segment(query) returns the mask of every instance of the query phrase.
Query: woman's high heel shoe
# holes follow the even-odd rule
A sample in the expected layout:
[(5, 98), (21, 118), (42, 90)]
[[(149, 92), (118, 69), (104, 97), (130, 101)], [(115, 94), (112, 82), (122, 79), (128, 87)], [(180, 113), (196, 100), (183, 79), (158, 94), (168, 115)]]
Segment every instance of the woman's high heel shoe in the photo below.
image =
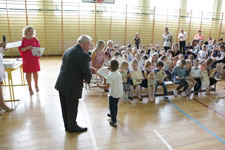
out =
[(36, 90), (36, 92), (39, 92), (39, 87), (37, 86), (35, 86)]
[(29, 89), (30, 95), (31, 96), (34, 94), (32, 89)]

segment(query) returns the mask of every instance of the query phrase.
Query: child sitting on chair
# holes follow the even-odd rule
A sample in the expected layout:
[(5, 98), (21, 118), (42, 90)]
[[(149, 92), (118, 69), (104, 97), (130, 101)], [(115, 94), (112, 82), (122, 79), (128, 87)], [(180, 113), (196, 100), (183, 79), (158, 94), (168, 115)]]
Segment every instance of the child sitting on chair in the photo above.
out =
[(174, 96), (177, 96), (178, 95), (178, 91), (183, 88), (182, 95), (182, 96), (186, 96), (186, 91), (189, 86), (187, 81), (186, 78), (186, 73), (185, 64), (186, 64), (185, 60), (180, 60), (179, 59), (178, 64), (173, 70), (173, 73), (174, 83), (180, 84), (179, 85), (174, 91)]
[(107, 78), (106, 85), (99, 85), (98, 83), (98, 87), (105, 89), (109, 89), (109, 104), (110, 114), (106, 114), (109, 115), (107, 116), (111, 118), (110, 125), (114, 127), (117, 127), (117, 120), (118, 104), (119, 100), (123, 95), (123, 87), (122, 78), (121, 74), (117, 71), (119, 67), (119, 64), (117, 60), (112, 60), (110, 63), (110, 70), (112, 71), (108, 77)]
[(124, 92), (123, 97), (123, 99), (126, 103), (129, 99), (128, 98), (130, 89), (130, 85), (128, 81), (128, 76), (129, 72), (128, 69), (129, 65), (127, 61), (122, 61), (120, 68), (120, 72), (122, 76), (123, 86), (123, 94)]
[(129, 76), (131, 80), (130, 89), (130, 95), (129, 99), (131, 99), (131, 101), (135, 91), (138, 93), (138, 99), (142, 100), (141, 95), (141, 87), (140, 87), (143, 77), (142, 72), (139, 68), (138, 70), (138, 62), (135, 58), (132, 62), (132, 70), (130, 72)]
[(150, 61), (148, 61), (150, 60), (146, 61), (145, 66), (144, 76), (144, 80), (142, 82), (142, 87), (147, 88), (148, 88), (148, 92), (149, 100), (150, 102), (154, 102), (155, 96), (154, 98), (155, 88), (155, 74), (152, 70), (151, 72), (152, 65)]
[(164, 99), (166, 100), (170, 99), (167, 97), (167, 88), (165, 84), (164, 79), (166, 78), (166, 74), (163, 70), (164, 63), (162, 61), (158, 61), (156, 65), (156, 69), (155, 72), (156, 78), (155, 76), (156, 82), (155, 92), (156, 94), (158, 85), (162, 85), (163, 86), (164, 94)]
[(209, 94), (209, 88), (210, 82), (207, 69), (207, 63), (204, 59), (201, 63), (200, 69), (201, 69), (202, 83), (202, 87), (206, 89), (206, 94)]
[(219, 47), (220, 53), (218, 57), (213, 58), (214, 60), (213, 67), (216, 68), (217, 68), (218, 78), (222, 79), (221, 78), (223, 77), (223, 70), (225, 62), (225, 46), (223, 44), (219, 45)]
[(199, 61), (197, 58), (194, 62), (194, 66), (192, 68), (191, 74), (194, 79), (196, 82), (195, 86), (194, 87), (194, 94), (197, 95), (198, 95), (198, 91), (200, 90), (202, 84), (201, 79), (201, 69), (199, 67)]
[(161, 60), (164, 64), (163, 71), (164, 69), (164, 71), (167, 75), (168, 80), (172, 80), (172, 75), (170, 69), (172, 66), (172, 61), (169, 61), (168, 56), (163, 56), (162, 55)]
[(188, 60), (186, 60), (186, 66), (185, 64), (186, 72), (186, 76), (188, 77), (187, 80), (189, 86), (186, 92), (186, 93), (189, 97), (191, 95), (191, 91), (193, 87), (194, 87), (197, 82), (195, 80), (192, 76), (192, 65), (190, 61)]

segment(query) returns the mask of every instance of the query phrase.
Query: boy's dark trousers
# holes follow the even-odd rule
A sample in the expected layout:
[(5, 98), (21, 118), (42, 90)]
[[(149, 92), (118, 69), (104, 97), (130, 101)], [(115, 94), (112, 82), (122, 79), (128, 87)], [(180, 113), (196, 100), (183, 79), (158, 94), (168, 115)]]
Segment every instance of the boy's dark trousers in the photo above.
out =
[(201, 87), (201, 83), (202, 85), (201, 80), (200, 78), (195, 78), (196, 83), (197, 82), (194, 87), (194, 91), (199, 91)]
[(158, 80), (156, 83), (155, 92), (156, 94), (158, 85), (161, 85), (163, 86), (164, 94), (164, 96), (167, 96), (167, 88), (164, 81), (161, 82), (161, 84), (159, 84)]
[[(182, 87), (184, 92), (185, 91), (186, 91), (188, 87), (189, 86), (187, 81), (185, 79), (181, 79), (179, 85), (176, 90), (180, 90)], [(183, 89), (183, 87), (184, 87), (184, 88)]]
[[(164, 72), (167, 74), (167, 75), (169, 79), (170, 82), (172, 79), (172, 73), (171, 72), (167, 70), (167, 71)], [(165, 79), (166, 81), (166, 78)]]
[(117, 122), (117, 118), (118, 106), (119, 98), (115, 98), (111, 96), (109, 96), (109, 106), (111, 117), (113, 123), (116, 123)]

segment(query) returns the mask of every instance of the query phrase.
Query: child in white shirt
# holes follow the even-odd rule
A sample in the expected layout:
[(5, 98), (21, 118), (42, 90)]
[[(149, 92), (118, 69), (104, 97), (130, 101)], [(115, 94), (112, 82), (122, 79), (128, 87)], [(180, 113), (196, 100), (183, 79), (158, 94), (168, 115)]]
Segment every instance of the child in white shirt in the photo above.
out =
[(98, 87), (105, 89), (109, 89), (109, 104), (110, 114), (107, 116), (111, 118), (110, 125), (114, 127), (117, 127), (117, 120), (118, 104), (119, 100), (123, 95), (123, 88), (122, 77), (120, 73), (120, 72), (117, 71), (119, 67), (119, 64), (117, 60), (112, 60), (110, 63), (110, 70), (112, 71), (108, 77), (107, 78), (106, 85), (99, 85), (98, 83)]
[(114, 57), (113, 55), (112, 60), (117, 60), (119, 63), (120, 65), (122, 61), (122, 57), (121, 57), (119, 52), (115, 52)]
[(195, 60), (194, 62), (194, 66), (192, 68), (191, 75), (195, 80), (197, 82), (194, 87), (194, 94), (197, 95), (198, 95), (198, 91), (200, 90), (202, 84), (201, 79), (201, 69), (199, 67), (199, 60)]
[(141, 95), (141, 86), (140, 86), (142, 82), (143, 78), (144, 80), (142, 72), (138, 67), (138, 62), (135, 58), (132, 62), (132, 70), (130, 72), (129, 76), (131, 79), (130, 88), (131, 92), (130, 90), (130, 95), (129, 99), (131, 99), (131, 101), (134, 93), (135, 92), (139, 93), (138, 94), (138, 99), (142, 100)]
[(199, 55), (200, 59), (207, 59), (208, 57), (208, 53), (207, 48), (205, 44), (202, 45), (202, 50), (199, 51)]

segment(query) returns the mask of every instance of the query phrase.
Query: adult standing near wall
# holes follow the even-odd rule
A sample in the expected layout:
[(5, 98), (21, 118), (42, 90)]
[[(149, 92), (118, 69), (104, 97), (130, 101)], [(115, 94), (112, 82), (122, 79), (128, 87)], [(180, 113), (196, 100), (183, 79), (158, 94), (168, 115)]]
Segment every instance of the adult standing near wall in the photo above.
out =
[(30, 96), (31, 96), (34, 94), (32, 88), (32, 75), (34, 80), (36, 92), (39, 92), (38, 79), (38, 73), (40, 70), (40, 60), (39, 62), (40, 56), (33, 56), (32, 51), (33, 47), (40, 47), (40, 45), (39, 41), (36, 36), (36, 32), (33, 26), (25, 26), (23, 30), (23, 37), (21, 46), (18, 48), (23, 61), (23, 72), (26, 73), (26, 78), (28, 85)]
[(165, 27), (165, 32), (162, 36), (163, 40), (163, 46), (166, 51), (167, 51), (167, 50), (172, 48), (173, 38), (173, 37), (172, 33), (169, 32), (169, 28), (167, 27)]
[(138, 33), (136, 32), (134, 39), (135, 44), (138, 50), (140, 47), (139, 46), (141, 41)]
[(83, 81), (90, 83), (91, 75), (89, 67), (90, 63), (90, 58), (88, 54), (90, 43), (92, 39), (90, 36), (86, 35), (81, 35), (77, 40), (77, 45), (74, 46), (66, 50), (63, 56), (63, 58), (59, 76), (58, 77), (55, 87), (59, 92), (59, 95), (61, 104), (62, 114), (64, 122), (65, 130), (71, 132), (69, 133), (78, 132), (82, 132), (87, 131), (87, 128), (83, 128), (79, 126), (78, 125), (76, 121), (78, 110), (78, 106), (79, 100), (82, 96)]
[(199, 40), (197, 41), (204, 40), (204, 36), (202, 35), (202, 31), (200, 30), (198, 30), (198, 33), (194, 36), (194, 40)]
[(185, 49), (187, 37), (187, 33), (183, 31), (185, 30), (181, 29), (179, 35), (178, 36), (180, 49), (183, 54), (185, 55)]

